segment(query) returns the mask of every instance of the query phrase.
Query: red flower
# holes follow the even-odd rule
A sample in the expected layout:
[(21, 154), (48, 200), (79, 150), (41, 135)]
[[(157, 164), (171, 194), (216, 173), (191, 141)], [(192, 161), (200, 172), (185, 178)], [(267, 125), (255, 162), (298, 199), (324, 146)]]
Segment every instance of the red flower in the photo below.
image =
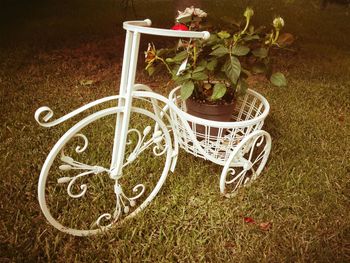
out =
[(175, 25), (170, 29), (174, 30), (187, 31), (189, 31), (189, 29), (186, 25), (179, 23)]

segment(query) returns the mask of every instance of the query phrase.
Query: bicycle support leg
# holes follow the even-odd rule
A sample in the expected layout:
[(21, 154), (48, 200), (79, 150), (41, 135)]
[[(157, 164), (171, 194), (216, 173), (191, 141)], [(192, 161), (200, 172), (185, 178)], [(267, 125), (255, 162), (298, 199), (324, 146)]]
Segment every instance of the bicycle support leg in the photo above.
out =
[(115, 179), (121, 176), (125, 152), (125, 149), (129, 124), (131, 107), (132, 105), (132, 93), (135, 80), (136, 69), (140, 38), (140, 32), (135, 32), (127, 31), (125, 44), (123, 66), (119, 93), (121, 97), (118, 103), (118, 107), (123, 107), (123, 110), (117, 114), (115, 134), (113, 145), (113, 151), (111, 165), (111, 177)]

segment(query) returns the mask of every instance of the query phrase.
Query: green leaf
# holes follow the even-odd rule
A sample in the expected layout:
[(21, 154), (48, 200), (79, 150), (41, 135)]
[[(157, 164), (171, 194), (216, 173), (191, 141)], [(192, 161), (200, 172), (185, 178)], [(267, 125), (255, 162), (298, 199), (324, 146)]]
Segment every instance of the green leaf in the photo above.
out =
[(182, 83), (183, 83), (191, 78), (191, 74), (190, 73), (186, 73), (188, 74), (180, 75), (179, 76), (175, 74), (173, 75), (173, 79), (177, 84), (182, 85)]
[(213, 59), (207, 63), (206, 67), (209, 71), (213, 71), (217, 65), (217, 61), (218, 63), (217, 59)]
[(268, 53), (268, 50), (265, 48), (258, 48), (252, 51), (252, 52), (254, 56), (261, 58), (263, 58), (267, 57)]
[(188, 54), (186, 50), (185, 50), (181, 52), (179, 52), (175, 57), (171, 58), (176, 62), (181, 62), (185, 59), (187, 58)]
[(189, 81), (184, 82), (181, 87), (181, 97), (184, 101), (185, 100), (191, 96), (194, 89), (194, 84), (191, 80), (187, 80)]
[(193, 73), (201, 72), (205, 70), (205, 66), (197, 66), (193, 71)]
[(147, 67), (147, 71), (150, 77), (151, 76), (152, 76), (155, 70), (156, 69), (152, 66), (148, 66), (150, 67)]
[(227, 77), (231, 82), (231, 83), (235, 85), (236, 84), (241, 72), (241, 65), (238, 59), (234, 56), (230, 56), (227, 60), (222, 69), (225, 73)]
[(248, 88), (248, 86), (247, 82), (243, 79), (239, 79), (239, 80), (236, 87), (236, 91), (238, 95), (244, 95), (246, 92)]
[(194, 80), (201, 81), (199, 80), (204, 80), (208, 79), (208, 75), (203, 72), (197, 72), (192, 74), (192, 79)]
[(257, 35), (248, 35), (242, 39), (245, 41), (257, 40), (261, 38)]
[(171, 58), (167, 58), (164, 60), (168, 63), (174, 63), (175, 61), (175, 60)]
[(271, 83), (276, 86), (278, 87), (282, 87), (287, 86), (287, 81), (283, 73), (279, 72), (272, 74), (270, 78)]
[(209, 39), (205, 42), (205, 44), (212, 45), (215, 43), (216, 43), (220, 40), (219, 39), (216, 34), (210, 34), (210, 35)]
[(263, 63), (258, 63), (256, 64), (252, 67), (252, 69), (253, 73), (258, 74), (262, 73), (266, 73), (267, 72), (267, 68), (265, 64)]
[(225, 46), (221, 43), (220, 43), (218, 44), (217, 44), (211, 47), (212, 50), (214, 50), (220, 47), (221, 46)]
[(242, 67), (241, 69), (241, 73), (245, 74), (247, 77), (251, 76), (252, 74), (249, 70), (245, 69)]
[(158, 56), (162, 56), (169, 52), (169, 50), (167, 49), (163, 49), (165, 48), (156, 50), (156, 55)]
[(189, 23), (187, 22), (191, 22), (192, 18), (191, 14), (186, 15), (188, 16), (183, 16), (182, 18), (178, 19), (178, 22), (184, 24)]
[(227, 77), (224, 71), (223, 70), (223, 66), (221, 70), (223, 71), (219, 71), (215, 72), (215, 79), (218, 80), (227, 81), (228, 78)]
[(225, 47), (221, 45), (220, 46), (210, 53), (210, 55), (218, 57), (221, 57), (227, 54), (229, 54), (229, 50)]
[(246, 46), (241, 45), (237, 45), (232, 48), (232, 54), (238, 56), (243, 56), (248, 54), (250, 50), (250, 48)]
[(213, 100), (217, 100), (221, 98), (225, 95), (227, 89), (225, 84), (223, 83), (217, 83), (214, 85), (213, 92), (211, 98)]
[(217, 33), (218, 37), (222, 39), (226, 39), (230, 37), (231, 36), (230, 33), (229, 33), (226, 31), (219, 31), (221, 32)]
[(199, 63), (198, 62), (198, 66), (202, 67), (206, 67), (207, 65), (207, 61), (205, 59), (201, 59)]
[(175, 76), (176, 76), (177, 73), (179, 69), (180, 65), (175, 64), (171, 69), (172, 73), (173, 78)]

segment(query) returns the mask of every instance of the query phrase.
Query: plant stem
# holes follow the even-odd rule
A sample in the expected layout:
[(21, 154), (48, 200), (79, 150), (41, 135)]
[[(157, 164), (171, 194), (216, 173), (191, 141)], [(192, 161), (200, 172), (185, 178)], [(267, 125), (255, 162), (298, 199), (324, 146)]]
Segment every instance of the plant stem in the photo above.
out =
[(193, 54), (193, 66), (195, 67), (196, 66), (197, 56), (197, 48), (195, 44), (194, 43)]
[(170, 74), (171, 76), (173, 73), (170, 68), (168, 64), (167, 64), (163, 58), (157, 56), (157, 59), (161, 61), (166, 67)]
[(276, 34), (274, 38), (273, 39), (273, 43), (276, 43), (277, 39), (278, 41), (280, 31), (278, 30), (276, 30)]
[(235, 42), (231, 45), (231, 47), (236, 45), (236, 43), (240, 40), (242, 35), (245, 34), (246, 30), (247, 30), (250, 23), (250, 18), (247, 18), (246, 20), (246, 24), (244, 29), (238, 34), (236, 34), (237, 38), (233, 41)]
[(243, 30), (240, 34), (240, 36), (244, 34), (248, 28), (250, 21), (250, 19), (247, 19), (246, 22), (245, 28)]

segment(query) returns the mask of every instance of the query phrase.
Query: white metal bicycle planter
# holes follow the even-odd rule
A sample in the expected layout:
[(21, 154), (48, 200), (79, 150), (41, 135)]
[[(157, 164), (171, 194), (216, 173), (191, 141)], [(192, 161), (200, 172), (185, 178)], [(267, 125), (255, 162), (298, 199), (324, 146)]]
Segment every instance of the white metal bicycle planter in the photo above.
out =
[[(136, 67), (141, 33), (146, 34), (184, 38), (209, 38), (209, 32), (178, 31), (163, 29), (151, 28), (151, 20), (124, 22), (123, 27), (127, 30), (119, 95), (103, 98), (90, 103), (54, 121), (50, 121), (54, 112), (46, 106), (38, 109), (35, 114), (35, 119), (41, 126), (50, 127), (57, 125), (93, 107), (112, 102), (115, 106), (100, 110), (84, 118), (67, 131), (57, 142), (47, 157), (40, 174), (38, 186), (38, 199), (42, 210), (49, 223), (61, 231), (79, 236), (95, 234), (108, 229), (121, 220), (133, 217), (147, 206), (156, 196), (166, 179), (169, 170), (174, 171), (176, 164), (179, 147), (194, 155), (211, 161), (224, 167), (220, 179), (220, 191), (227, 197), (232, 196), (238, 187), (257, 177), (264, 167), (269, 156), (271, 145), (270, 135), (261, 129), (269, 110), (269, 105), (266, 99), (256, 92), (249, 90), (238, 104), (232, 122), (219, 122), (206, 120), (187, 114), (177, 95), (178, 88), (174, 89), (167, 98), (151, 91), (146, 85), (135, 84)], [(61, 216), (60, 209), (55, 216), (50, 212), (47, 198), (49, 190), (55, 193), (62, 191), (62, 184), (72, 201), (63, 200), (69, 204), (86, 197), (89, 187), (99, 190), (92, 181), (97, 177), (101, 180), (106, 178), (113, 181), (112, 193), (115, 201), (113, 212), (102, 211), (94, 220), (93, 224), (80, 227), (65, 226), (60, 222)], [(81, 132), (87, 126), (109, 116), (116, 116), (111, 161), (109, 165), (98, 165), (80, 161), (81, 157), (86, 157), (89, 144), (88, 137)], [(147, 183), (148, 177), (144, 178), (145, 182), (135, 182), (135, 176), (127, 174), (126, 169), (137, 162), (146, 151), (164, 161), (164, 166), (151, 187)], [(146, 126), (134, 128), (131, 120), (133, 115), (139, 115), (148, 120)], [(84, 142), (68, 153), (65, 147), (75, 138)], [(205, 133), (195, 132), (196, 124), (204, 125)], [(135, 107), (135, 101), (141, 101), (150, 107)], [(56, 174), (57, 178), (54, 183), (49, 183), (49, 174)], [(217, 136), (211, 136), (209, 131), (214, 128), (218, 130)], [(51, 206), (59, 207), (62, 200), (55, 200)], [(79, 214), (84, 213), (79, 208), (74, 211)], [(100, 196), (92, 196), (92, 201)], [(131, 188), (134, 194), (127, 193)], [(64, 223), (70, 225), (71, 221)]]

